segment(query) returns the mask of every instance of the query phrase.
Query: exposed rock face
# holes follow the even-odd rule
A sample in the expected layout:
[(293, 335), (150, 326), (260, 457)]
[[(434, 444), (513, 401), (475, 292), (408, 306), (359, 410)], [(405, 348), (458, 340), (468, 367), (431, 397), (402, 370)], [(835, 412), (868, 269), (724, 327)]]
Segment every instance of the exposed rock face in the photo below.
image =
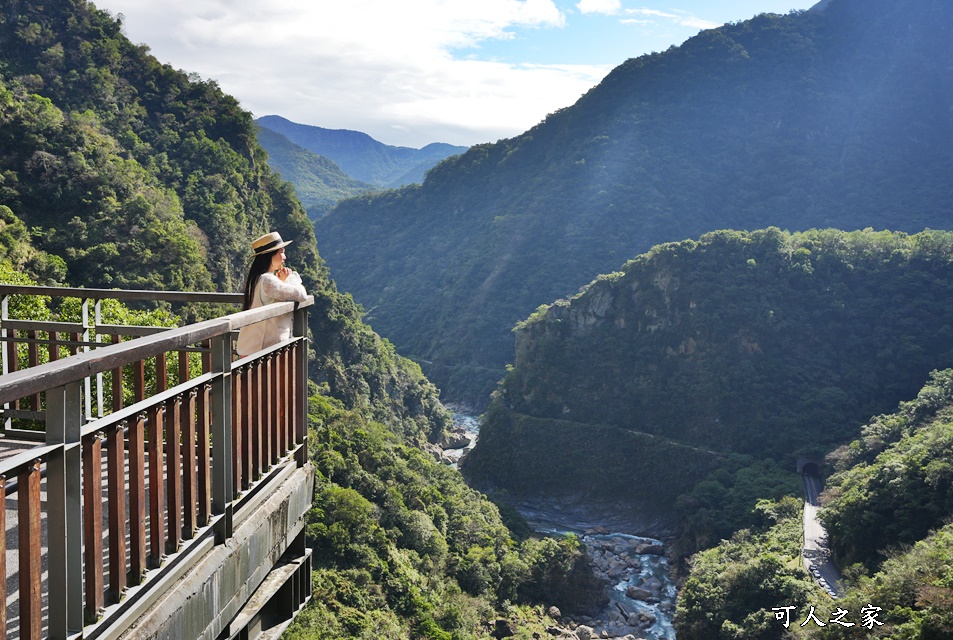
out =
[(493, 633), (493, 637), (499, 639), (507, 638), (515, 636), (518, 630), (515, 624), (507, 620), (498, 619), (495, 623), (495, 627)]
[(461, 449), (467, 447), (471, 442), (471, 437), (462, 429), (455, 429), (442, 436), (438, 444), (444, 449)]

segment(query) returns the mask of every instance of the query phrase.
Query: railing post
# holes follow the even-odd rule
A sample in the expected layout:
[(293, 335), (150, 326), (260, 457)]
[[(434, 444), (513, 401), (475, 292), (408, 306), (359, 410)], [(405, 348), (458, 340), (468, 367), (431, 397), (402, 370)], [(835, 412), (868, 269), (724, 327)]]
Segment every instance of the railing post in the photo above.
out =
[[(96, 374), (97, 402), (97, 417), (104, 417), (104, 388), (103, 390), (104, 377), (102, 372)], [(101, 299), (96, 299), (94, 306), (94, 318), (95, 342), (98, 346), (102, 341), (102, 337), (99, 331), (99, 327), (103, 324), (101, 306)]]
[[(4, 376), (10, 372), (10, 366), (8, 360), (8, 350), (6, 344), (6, 340), (8, 336), (8, 332), (6, 328), (6, 321), (9, 317), (9, 295), (4, 295), (0, 301), (0, 338), (3, 338), (0, 342), (0, 361), (2, 361), (2, 368), (0, 371)], [(5, 433), (12, 427), (12, 418), (5, 416), (3, 422), (3, 432)], [(2, 409), (10, 409), (10, 403), (5, 403)]]
[(83, 627), (83, 517), (81, 499), (82, 476), (81, 471), (81, 428), (84, 412), (81, 382), (74, 382), (47, 391), (47, 443), (64, 445), (59, 449), (51, 453), (47, 462), (48, 474), (47, 478), (49, 549), (49, 639), (64, 640), (70, 635), (81, 632)]
[(295, 391), (294, 406), (290, 408), (294, 421), (295, 442), (299, 445), (296, 461), (299, 467), (304, 466), (307, 462), (308, 453), (307, 438), (308, 392), (308, 361), (309, 353), (308, 330), (308, 307), (295, 309), (294, 315), (293, 336), (302, 338), (295, 346)]
[[(90, 340), (90, 323), (89, 302), (89, 298), (82, 298), (81, 315), (83, 330), (81, 337), (83, 343), (82, 352), (89, 352), (91, 348), (89, 344)], [(86, 377), (84, 381), (85, 399), (85, 415), (88, 421), (94, 419), (92, 412), (92, 386), (90, 377)]]
[(215, 525), (216, 541), (222, 543), (232, 536), (232, 501), (234, 497), (232, 447), (232, 390), (231, 367), (231, 338), (228, 332), (213, 338), (211, 342), (213, 379), (211, 391), (212, 425), (212, 503), (213, 513), (222, 516)]

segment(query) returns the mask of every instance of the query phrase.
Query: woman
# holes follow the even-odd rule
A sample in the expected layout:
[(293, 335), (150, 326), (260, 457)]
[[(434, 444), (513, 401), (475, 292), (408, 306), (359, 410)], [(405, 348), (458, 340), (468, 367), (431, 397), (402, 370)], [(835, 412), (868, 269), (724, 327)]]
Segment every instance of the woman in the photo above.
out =
[[(285, 248), (292, 241), (283, 241), (278, 232), (271, 232), (260, 237), (252, 243), (254, 258), (245, 282), (244, 291), (243, 311), (282, 301), (304, 301), (307, 295), (299, 275), (294, 271), (284, 266), (285, 258)], [(243, 357), (287, 339), (291, 338), (293, 318), (291, 313), (240, 328), (236, 349), (239, 355)]]

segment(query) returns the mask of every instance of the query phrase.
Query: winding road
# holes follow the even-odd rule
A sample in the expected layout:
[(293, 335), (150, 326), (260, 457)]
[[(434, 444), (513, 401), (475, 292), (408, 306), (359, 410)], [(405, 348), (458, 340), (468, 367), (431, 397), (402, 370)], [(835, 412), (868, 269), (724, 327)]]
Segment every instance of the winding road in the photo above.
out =
[(819, 508), (819, 496), (822, 486), (821, 480), (817, 475), (807, 472), (802, 472), (801, 477), (805, 495), (803, 518), (804, 537), (802, 555), (805, 568), (819, 585), (833, 598), (840, 598), (845, 593), (841, 584), (841, 575), (830, 557), (827, 534), (817, 515)]

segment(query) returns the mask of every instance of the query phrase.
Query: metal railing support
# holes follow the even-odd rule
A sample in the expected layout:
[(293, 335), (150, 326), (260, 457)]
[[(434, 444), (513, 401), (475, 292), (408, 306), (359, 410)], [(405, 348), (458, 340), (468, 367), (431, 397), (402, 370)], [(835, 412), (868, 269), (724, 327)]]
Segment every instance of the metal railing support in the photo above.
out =
[(228, 333), (211, 338), (211, 343), (213, 379), (211, 393), (212, 424), (211, 428), (212, 444), (212, 503), (213, 514), (222, 516), (215, 525), (216, 542), (221, 543), (232, 536), (232, 501), (234, 497), (232, 447), (232, 390), (231, 367), (231, 339)]
[[(0, 369), (0, 375), (5, 375), (10, 372), (10, 366), (8, 362), (8, 352), (6, 340), (8, 336), (8, 331), (6, 327), (6, 322), (9, 318), (9, 295), (3, 295), (0, 301), (0, 361), (2, 361), (2, 369)], [(5, 433), (12, 427), (12, 418), (5, 414), (3, 422), (3, 432)], [(9, 409), (12, 405), (9, 403), (3, 403), (3, 409)]]
[(307, 463), (308, 457), (307, 435), (308, 397), (308, 356), (309, 352), (308, 331), (308, 307), (296, 309), (294, 313), (293, 328), (293, 336), (303, 338), (293, 349), (296, 355), (295, 368), (295, 385), (297, 395), (295, 405), (289, 409), (293, 412), (294, 419), (295, 441), (301, 445), (297, 454), (296, 461), (299, 467)]
[(81, 497), (82, 478), (81, 471), (81, 431), (83, 412), (82, 382), (76, 381), (47, 391), (47, 443), (64, 445), (49, 455), (47, 481), (49, 545), (49, 638), (56, 640), (64, 640), (83, 629), (83, 558), (82, 554), (83, 520)]

